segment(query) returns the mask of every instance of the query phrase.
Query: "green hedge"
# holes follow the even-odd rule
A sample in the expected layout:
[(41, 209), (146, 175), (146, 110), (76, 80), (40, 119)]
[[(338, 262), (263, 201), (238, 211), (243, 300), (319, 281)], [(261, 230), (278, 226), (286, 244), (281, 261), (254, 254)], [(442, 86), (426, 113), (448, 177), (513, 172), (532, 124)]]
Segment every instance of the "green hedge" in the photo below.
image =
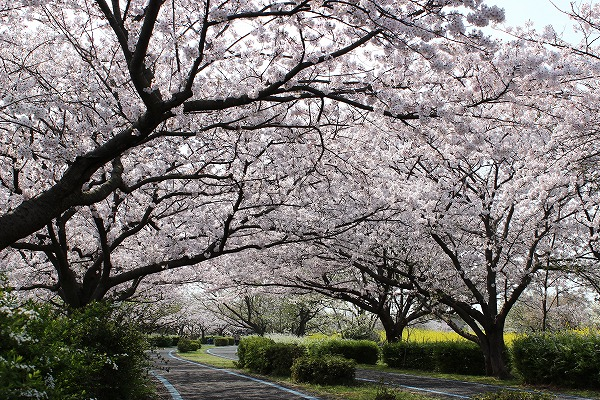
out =
[(282, 376), (290, 376), (291, 372), (291, 367), (294, 360), (304, 355), (307, 351), (304, 347), (294, 343), (275, 343), (273, 340), (260, 337), (248, 337), (241, 340), (238, 349), (238, 366), (258, 373)]
[(217, 346), (224, 346), (233, 345), (234, 343), (234, 338), (232, 337), (214, 337), (213, 342), (214, 345)]
[(433, 357), (435, 365), (435, 371), (443, 373), (453, 373), (469, 375), (486, 375), (485, 363), (485, 359), (482, 351), (478, 345), (472, 342), (462, 341), (443, 341), (437, 342), (433, 345)]
[(409, 369), (447, 373), (454, 373), (474, 375), (485, 375), (485, 363), (482, 351), (477, 345), (471, 342), (463, 341), (452, 341), (430, 342), (419, 343), (402, 341), (403, 342), (389, 343), (384, 345), (382, 349), (383, 361), (389, 366), (394, 368)]
[(200, 347), (201, 349), (201, 345), (200, 341), (188, 339), (189, 338), (180, 338), (177, 345), (178, 351), (183, 353), (188, 352), (197, 351)]
[(435, 371), (435, 364), (433, 356), (433, 350), (432, 343), (423, 343), (400, 341), (402, 342), (388, 343), (384, 344), (382, 348), (382, 357), (384, 362), (390, 367), (404, 369), (411, 369), (427, 371)]
[(516, 339), (512, 346), (513, 364), (527, 383), (536, 384), (550, 384), (568, 387), (600, 388), (600, 335), (596, 333), (582, 334), (571, 332), (562, 332), (547, 334), (533, 334)]
[(354, 382), (356, 366), (355, 362), (344, 358), (340, 356), (333, 356), (329, 355), (321, 356), (313, 356), (298, 357), (294, 362), (291, 368), (291, 376), (294, 381), (328, 385), (348, 385)]
[(258, 368), (258, 363), (261, 356), (260, 352), (263, 347), (276, 343), (271, 339), (258, 336), (249, 336), (241, 339), (239, 343), (237, 351), (238, 357), (237, 365), (241, 368), (255, 369)]
[(335, 339), (329, 339), (331, 340), (316, 341), (309, 344), (309, 353), (316, 356), (331, 355), (338, 355), (348, 359), (351, 359), (360, 364), (376, 364), (379, 358), (379, 348), (375, 342), (367, 340), (355, 340), (345, 339), (341, 340)]
[(149, 344), (153, 347), (157, 347), (161, 348), (168, 347), (177, 346), (179, 340), (179, 336), (173, 335), (149, 335), (148, 340)]

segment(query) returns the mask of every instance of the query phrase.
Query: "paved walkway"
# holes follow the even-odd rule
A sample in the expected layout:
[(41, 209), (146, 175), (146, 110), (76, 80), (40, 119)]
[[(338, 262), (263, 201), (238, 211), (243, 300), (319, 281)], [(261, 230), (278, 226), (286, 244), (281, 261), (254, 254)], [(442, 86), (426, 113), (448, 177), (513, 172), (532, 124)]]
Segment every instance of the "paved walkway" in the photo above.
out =
[[(503, 386), (475, 383), (405, 374), (395, 373), (364, 369), (357, 369), (355, 377), (359, 380), (376, 383), (384, 382), (386, 384), (394, 387), (398, 387), (413, 391), (456, 399), (468, 399), (475, 395), (505, 389), (523, 391), (523, 389), (517, 388), (510, 388)], [(237, 346), (227, 346), (223, 347), (216, 347), (209, 350), (209, 354), (233, 360), (237, 360)], [(592, 400), (586, 398), (555, 393), (557, 400)]]
[(301, 400), (320, 400), (317, 398), (274, 383), (241, 374), (233, 371), (216, 368), (187, 360), (181, 359), (174, 354), (175, 349), (164, 349), (159, 352), (160, 356), (155, 359), (155, 368), (152, 372), (155, 378), (161, 382), (164, 388), (161, 392), (161, 399), (184, 400)]

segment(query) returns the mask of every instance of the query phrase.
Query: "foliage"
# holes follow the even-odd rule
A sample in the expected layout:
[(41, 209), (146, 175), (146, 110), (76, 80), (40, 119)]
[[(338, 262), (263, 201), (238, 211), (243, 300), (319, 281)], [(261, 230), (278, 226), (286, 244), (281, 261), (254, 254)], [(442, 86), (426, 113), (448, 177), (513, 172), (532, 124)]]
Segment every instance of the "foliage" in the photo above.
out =
[(148, 340), (149, 344), (153, 347), (165, 348), (166, 347), (177, 346), (179, 340), (179, 336), (173, 335), (149, 335)]
[(435, 368), (435, 362), (433, 356), (433, 346), (435, 342), (428, 343), (422, 342), (411, 342), (402, 341), (393, 343), (387, 343), (382, 346), (382, 356), (383, 360), (389, 367), (405, 369), (414, 369), (428, 371), (433, 371)]
[(367, 340), (355, 340), (345, 339), (341, 340), (331, 339), (330, 340), (316, 341), (309, 344), (309, 351), (311, 355), (319, 356), (326, 355), (339, 355), (355, 361), (360, 364), (376, 364), (379, 358), (379, 348), (375, 342)]
[(475, 343), (464, 341), (448, 341), (444, 342), (437, 342), (432, 345), (434, 363), (436, 372), (447, 373), (453, 373), (469, 375), (486, 375), (485, 362), (483, 354), (479, 346)]
[(358, 326), (350, 327), (342, 331), (342, 336), (344, 339), (357, 340), (364, 340), (371, 341), (375, 342), (379, 340), (379, 336), (378, 333), (371, 329), (369, 326), (360, 325)]
[(200, 347), (201, 349), (201, 345), (200, 341), (190, 339), (186, 338), (180, 338), (177, 344), (177, 347), (178, 351), (183, 353), (197, 351)]
[(411, 369), (449, 373), (480, 375), (485, 374), (485, 365), (483, 355), (480, 349), (476, 344), (465, 341), (446, 341), (423, 343), (402, 341), (404, 342), (386, 343), (382, 348), (383, 361), (390, 367), (406, 369)]
[(491, 392), (474, 396), (471, 398), (474, 400), (551, 400), (556, 397), (548, 393), (534, 392), (528, 392), (513, 390), (501, 390), (496, 392)]
[(241, 339), (238, 348), (238, 366), (249, 369), (254, 372), (283, 376), (289, 376), (291, 372), (290, 369), (294, 360), (306, 354), (306, 348), (296, 343), (277, 343), (270, 339), (259, 337), (247, 337)]
[(235, 343), (235, 339), (232, 337), (214, 337), (213, 340), (213, 344), (216, 346), (225, 346), (234, 345)]
[(558, 332), (556, 333), (538, 333), (520, 337), (513, 342), (512, 351), (514, 365), (527, 383), (536, 384), (550, 384), (571, 387), (600, 388), (600, 334), (591, 332), (581, 334), (574, 332)]
[(328, 385), (347, 384), (352, 384), (354, 381), (356, 365), (354, 361), (346, 359), (340, 356), (333, 356), (329, 355), (319, 356), (312, 355), (298, 358), (294, 362), (291, 368), (291, 376), (294, 381)]
[(267, 346), (276, 343), (271, 339), (259, 336), (249, 336), (241, 339), (239, 343), (237, 352), (238, 356), (238, 360), (237, 365), (241, 368), (247, 368), (253, 370), (261, 369), (257, 363), (257, 361), (261, 356), (261, 349)]
[(306, 354), (306, 348), (295, 343), (276, 343), (269, 346), (266, 349), (265, 355), (268, 361), (269, 368), (268, 373), (273, 375), (282, 376), (290, 376), (293, 363), (296, 359)]
[(97, 303), (80, 310), (72, 310), (69, 315), (61, 314), (47, 306), (40, 306), (30, 303), (19, 305), (4, 291), (0, 291), (0, 399), (13, 399), (43, 398), (66, 400), (79, 400), (84, 398), (109, 399), (142, 399), (151, 392), (147, 371), (149, 364), (145, 336), (123, 316), (118, 314), (118, 309), (110, 305)]
[(384, 384), (382, 379), (382, 381), (378, 385), (376, 394), (373, 400), (397, 400), (398, 398), (397, 393), (395, 390), (391, 389)]

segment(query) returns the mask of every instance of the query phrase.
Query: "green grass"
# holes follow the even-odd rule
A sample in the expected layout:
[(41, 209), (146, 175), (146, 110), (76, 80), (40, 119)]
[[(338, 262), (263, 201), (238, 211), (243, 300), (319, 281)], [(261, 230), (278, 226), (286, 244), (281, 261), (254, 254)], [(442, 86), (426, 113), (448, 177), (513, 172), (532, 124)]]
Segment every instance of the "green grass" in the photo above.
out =
[(206, 350), (216, 347), (213, 345), (202, 345), (202, 348), (196, 351), (192, 352), (183, 353), (177, 352), (178, 356), (185, 359), (196, 362), (213, 366), (219, 368), (236, 369), (234, 361), (219, 357), (214, 356), (207, 353), (206, 354)]

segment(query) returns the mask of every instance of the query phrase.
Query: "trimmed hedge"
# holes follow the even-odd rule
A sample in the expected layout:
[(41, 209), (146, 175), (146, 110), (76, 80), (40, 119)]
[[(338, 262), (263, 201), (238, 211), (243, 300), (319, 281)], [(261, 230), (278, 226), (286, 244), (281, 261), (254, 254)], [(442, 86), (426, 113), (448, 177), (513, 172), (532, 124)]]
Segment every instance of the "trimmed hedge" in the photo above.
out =
[(234, 345), (235, 343), (235, 341), (233, 337), (214, 337), (213, 342), (214, 345), (217, 346), (223, 346)]
[(354, 382), (356, 366), (355, 362), (344, 358), (340, 356), (324, 355), (326, 356), (313, 356), (301, 357), (295, 360), (291, 368), (291, 376), (294, 381), (328, 385), (348, 385)]
[(485, 362), (483, 354), (479, 346), (471, 342), (463, 341), (426, 342), (422, 343), (411, 342), (401, 341), (403, 342), (389, 343), (385, 344), (382, 349), (383, 360), (389, 367), (405, 369), (409, 369), (447, 373), (453, 373), (473, 375), (485, 375)]
[(404, 369), (411, 369), (427, 371), (435, 371), (435, 364), (433, 356), (433, 352), (432, 343), (426, 342), (422, 343), (401, 341), (399, 342), (384, 344), (382, 348), (382, 357), (384, 362), (390, 367)]
[(282, 376), (290, 376), (291, 372), (291, 367), (295, 359), (305, 355), (307, 350), (304, 347), (294, 343), (276, 343), (270, 339), (259, 337), (248, 337), (241, 340), (238, 349), (238, 366), (258, 373)]
[(558, 333), (534, 334), (516, 339), (513, 343), (512, 352), (514, 365), (528, 384), (551, 384), (568, 387), (587, 388), (600, 388), (600, 335), (596, 333), (581, 334), (572, 332), (562, 332)]
[(331, 355), (338, 355), (348, 359), (351, 359), (360, 364), (376, 364), (379, 358), (379, 348), (375, 342), (367, 340), (355, 340), (345, 339), (341, 340), (333, 339), (314, 342), (309, 345), (309, 353), (316, 356)]
[(197, 351), (201, 346), (200, 342), (196, 340), (192, 340), (187, 338), (180, 338), (177, 345), (178, 351), (183, 353), (188, 352)]
[(149, 335), (148, 338), (149, 344), (153, 347), (157, 347), (161, 348), (168, 347), (177, 346), (179, 340), (179, 336), (173, 335)]
[(249, 336), (241, 339), (237, 348), (238, 359), (237, 364), (239, 368), (255, 369), (256, 363), (257, 363), (256, 359), (260, 357), (260, 349), (268, 345), (271, 345), (275, 343), (272, 339), (258, 336)]
[(454, 373), (468, 375), (486, 375), (485, 363), (485, 359), (482, 351), (478, 345), (472, 342), (462, 341), (445, 341), (443, 342), (436, 342), (433, 348), (433, 357), (435, 365), (435, 371), (443, 373)]

